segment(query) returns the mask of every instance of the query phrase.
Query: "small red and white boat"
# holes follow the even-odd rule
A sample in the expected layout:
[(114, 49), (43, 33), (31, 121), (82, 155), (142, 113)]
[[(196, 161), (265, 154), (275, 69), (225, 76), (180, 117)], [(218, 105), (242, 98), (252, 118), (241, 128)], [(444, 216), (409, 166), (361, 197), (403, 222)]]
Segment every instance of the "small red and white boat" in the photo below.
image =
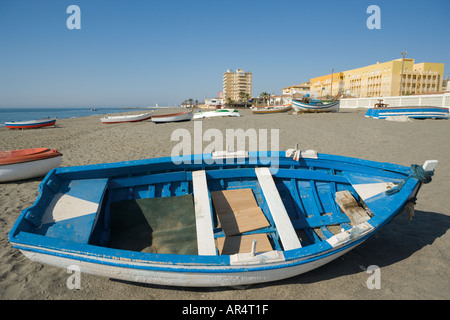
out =
[(106, 124), (110, 124), (128, 122), (138, 122), (147, 120), (151, 120), (153, 112), (149, 112), (149, 113), (140, 114), (136, 115), (127, 115), (117, 116), (107, 117), (101, 118), (101, 122)]
[(192, 120), (193, 116), (193, 111), (191, 110), (187, 110), (189, 111), (186, 111), (175, 113), (159, 115), (156, 115), (152, 117), (152, 121), (155, 123), (176, 122), (184, 121), (188, 121)]
[(54, 126), (57, 119), (56, 117), (52, 118), (47, 118), (35, 120), (19, 121), (15, 121), (5, 122), (5, 126), (10, 129), (28, 129), (39, 128), (49, 126)]
[(26, 149), (16, 150), (0, 151), (0, 182), (8, 182), (29, 179), (46, 175), (51, 170), (60, 166), (62, 159), (62, 153), (54, 149), (42, 148), (36, 148), (32, 149)]

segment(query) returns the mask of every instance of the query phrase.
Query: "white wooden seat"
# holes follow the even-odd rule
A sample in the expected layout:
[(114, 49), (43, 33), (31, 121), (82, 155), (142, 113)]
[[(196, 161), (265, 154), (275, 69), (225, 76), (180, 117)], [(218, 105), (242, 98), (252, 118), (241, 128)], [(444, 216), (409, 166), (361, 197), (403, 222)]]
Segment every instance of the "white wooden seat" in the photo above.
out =
[(301, 248), (301, 244), (289, 217), (275, 184), (269, 169), (270, 168), (265, 167), (261, 168), (254, 168), (260, 185), (269, 208), (283, 246), (284, 250), (288, 250)]
[(214, 238), (211, 207), (207, 185), (206, 174), (204, 170), (192, 172), (193, 190), (195, 208), (196, 226), (197, 237), (198, 255), (216, 255), (216, 250)]

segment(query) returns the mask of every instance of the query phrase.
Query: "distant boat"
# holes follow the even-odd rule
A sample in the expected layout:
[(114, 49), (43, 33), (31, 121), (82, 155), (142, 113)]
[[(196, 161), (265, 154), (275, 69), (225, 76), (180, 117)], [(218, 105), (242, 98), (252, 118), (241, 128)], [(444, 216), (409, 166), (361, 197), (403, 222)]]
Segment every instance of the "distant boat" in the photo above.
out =
[(92, 108), (89, 110), (93, 111), (97, 111), (97, 109), (96, 108)]
[(417, 119), (449, 119), (449, 109), (445, 107), (425, 106), (412, 106), (392, 107), (388, 107), (388, 104), (383, 104), (381, 98), (378, 103), (375, 104), (373, 108), (369, 108), (364, 117), (370, 117), (378, 119), (385, 119), (389, 117), (405, 117)]
[(189, 111), (186, 111), (175, 113), (156, 115), (152, 117), (152, 122), (156, 123), (177, 122), (184, 121), (188, 121), (192, 120), (193, 116), (193, 111), (191, 110), (187, 110)]
[(239, 117), (240, 115), (237, 109), (217, 109), (216, 110), (210, 111), (201, 111), (194, 114), (193, 119), (213, 118), (214, 117)]
[(56, 117), (52, 118), (47, 118), (35, 120), (19, 121), (15, 121), (5, 122), (5, 126), (10, 129), (31, 129), (45, 127), (50, 126), (54, 126), (57, 119)]
[[(280, 168), (270, 168), (267, 161), (268, 152), (219, 152), (182, 156), (181, 163), (174, 163), (172, 157), (73, 167), (63, 167), (52, 170), (41, 183), (36, 200), (32, 206), (22, 211), (9, 234), (9, 242), (32, 261), (64, 268), (76, 265), (81, 272), (122, 280), (171, 286), (202, 287), (234, 286), (274, 281), (288, 278), (310, 271), (335, 260), (372, 237), (365, 250), (374, 252), (381, 247), (375, 243), (387, 239), (372, 239), (377, 232), (405, 210), (411, 212), (422, 184), (431, 182), (437, 160), (426, 161), (423, 166), (414, 165), (410, 167), (366, 160), (318, 153), (314, 150), (290, 150), (270, 153), (270, 157), (275, 157)], [(390, 249), (400, 244), (395, 240)]]
[(134, 115), (130, 115), (114, 116), (101, 118), (101, 122), (106, 124), (110, 124), (128, 122), (138, 122), (142, 121), (149, 120), (152, 118), (153, 111), (151, 112), (142, 114)]
[(288, 105), (269, 106), (261, 106), (253, 107), (252, 109), (252, 113), (255, 114), (265, 114), (282, 113), (286, 112), (290, 110), (291, 110), (292, 105), (290, 104), (286, 104)]
[(24, 149), (16, 150), (0, 151), (0, 182), (8, 182), (34, 178), (46, 175), (50, 170), (60, 166), (62, 159), (62, 154), (56, 150), (45, 148), (36, 148), (32, 149)]
[(340, 102), (339, 100), (337, 101), (325, 104), (318, 100), (314, 100), (309, 103), (305, 103), (297, 100), (293, 100), (292, 102), (292, 106), (295, 111), (299, 113), (307, 113), (330, 112), (338, 112), (339, 110)]

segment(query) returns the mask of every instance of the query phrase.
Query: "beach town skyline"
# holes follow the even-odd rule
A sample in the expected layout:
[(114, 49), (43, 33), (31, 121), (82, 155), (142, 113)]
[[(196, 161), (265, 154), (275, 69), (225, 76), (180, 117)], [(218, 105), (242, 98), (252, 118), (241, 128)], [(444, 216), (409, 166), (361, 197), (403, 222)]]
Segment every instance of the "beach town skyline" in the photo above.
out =
[[(401, 58), (401, 52), (407, 50), (408, 56), (424, 62), (450, 63), (448, 42), (442, 40), (450, 24), (444, 17), (450, 6), (446, 1), (430, 1), (426, 6), (417, 1), (376, 2), (377, 11), (369, 8), (371, 4), (356, 1), (313, 3), (286, 1), (263, 1), (256, 4), (231, 1), (225, 6), (203, 1), (160, 3), (63, 1), (59, 2), (5, 1), (0, 6), (0, 37), (4, 43), (0, 63), (4, 71), (0, 77), (0, 108), (15, 107), (80, 107), (101, 106), (106, 107), (164, 105), (178, 105), (187, 98), (202, 99), (215, 97), (222, 88), (222, 75), (228, 69), (242, 68), (253, 73), (253, 97), (263, 92), (280, 94), (283, 87), (298, 84), (317, 76), (328, 74), (333, 70), (346, 70), (375, 63)], [(412, 21), (417, 14), (433, 24), (417, 24)], [(71, 6), (77, 7), (80, 11), (72, 10)]]

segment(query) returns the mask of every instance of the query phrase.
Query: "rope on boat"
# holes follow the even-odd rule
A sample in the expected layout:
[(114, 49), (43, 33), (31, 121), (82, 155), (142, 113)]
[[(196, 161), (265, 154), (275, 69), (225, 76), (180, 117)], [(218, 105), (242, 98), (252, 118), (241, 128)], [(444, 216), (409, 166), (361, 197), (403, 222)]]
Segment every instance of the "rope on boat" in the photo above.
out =
[(422, 166), (417, 165), (413, 164), (412, 166), (411, 164), (411, 169), (413, 172), (413, 177), (417, 178), (418, 179), (423, 183), (426, 184), (432, 181), (432, 177), (434, 174), (434, 170), (432, 171), (425, 171)]
[(423, 166), (412, 164), (410, 168), (411, 168), (411, 174), (403, 181), (399, 183), (398, 183), (397, 187), (386, 191), (387, 194), (390, 195), (394, 194), (400, 191), (405, 184), (408, 179), (411, 178), (415, 178), (422, 182), (422, 183), (426, 184), (432, 181), (432, 177), (434, 174), (434, 170), (430, 171), (425, 171), (423, 167)]

